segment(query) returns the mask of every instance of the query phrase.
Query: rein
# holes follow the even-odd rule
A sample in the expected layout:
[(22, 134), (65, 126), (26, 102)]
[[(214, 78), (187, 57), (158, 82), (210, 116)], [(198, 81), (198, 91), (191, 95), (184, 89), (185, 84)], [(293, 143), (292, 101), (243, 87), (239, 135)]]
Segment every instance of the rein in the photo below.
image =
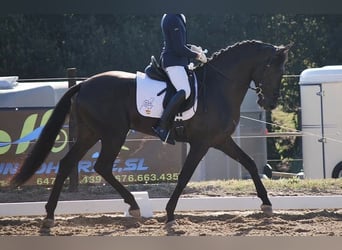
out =
[[(230, 78), (225, 75), (222, 71), (215, 66), (211, 64), (210, 63), (209, 61), (206, 65), (210, 66), (211, 68), (217, 72), (223, 77), (228, 80), (230, 80)], [(249, 89), (253, 90), (259, 97), (259, 95), (263, 96), (263, 92), (262, 87), (258, 86), (255, 87), (249, 86)], [(266, 67), (264, 71), (266, 70), (266, 68), (270, 67), (270, 63), (268, 63), (267, 62)], [(203, 78), (203, 83), (205, 79), (206, 78)]]
[(217, 72), (223, 77), (228, 80), (230, 80), (230, 78), (225, 75), (222, 71), (215, 66), (213, 65), (209, 62), (205, 64), (211, 67), (211, 68)]
[[(227, 80), (230, 80), (230, 78), (225, 75), (222, 71), (215, 66), (210, 63), (210, 61), (206, 62), (208, 63), (202, 64), (205, 66), (209, 66), (215, 71), (221, 75), (221, 76)], [(203, 67), (203, 75), (202, 79), (203, 85), (202, 83), (203, 90), (203, 94), (204, 100), (208, 99), (206, 97), (206, 86), (205, 82), (206, 78), (206, 67)], [(204, 102), (204, 112), (207, 112), (207, 106), (205, 101)]]
[[(262, 87), (262, 83), (258, 83), (254, 81), (255, 85), (255, 87), (252, 87), (250, 84), (248, 88), (254, 91), (259, 98), (264, 98), (264, 96)], [(210, 67), (220, 75), (227, 80), (229, 80), (231, 79), (218, 68), (211, 63), (211, 61), (208, 61), (208, 62), (204, 64)], [(269, 58), (264, 67), (263, 73), (263, 77), (264, 76), (267, 69), (268, 68), (270, 67), (274, 57), (274, 55)], [(204, 93), (204, 97), (206, 97), (206, 86), (205, 82), (206, 76), (206, 67), (204, 67), (203, 72), (203, 77), (202, 82), (203, 80)], [(206, 113), (207, 109), (206, 105), (204, 105), (204, 106), (204, 110)]]

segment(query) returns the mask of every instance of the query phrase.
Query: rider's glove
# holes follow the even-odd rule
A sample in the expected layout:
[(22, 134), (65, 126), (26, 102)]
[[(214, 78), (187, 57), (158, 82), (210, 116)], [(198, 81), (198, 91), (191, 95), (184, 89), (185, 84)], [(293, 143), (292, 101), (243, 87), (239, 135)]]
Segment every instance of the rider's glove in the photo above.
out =
[(207, 58), (203, 51), (200, 53), (198, 53), (198, 55), (196, 59), (203, 63), (206, 63), (207, 62)]
[(200, 53), (204, 52), (203, 51), (201, 47), (199, 46), (191, 45), (190, 48), (193, 52)]

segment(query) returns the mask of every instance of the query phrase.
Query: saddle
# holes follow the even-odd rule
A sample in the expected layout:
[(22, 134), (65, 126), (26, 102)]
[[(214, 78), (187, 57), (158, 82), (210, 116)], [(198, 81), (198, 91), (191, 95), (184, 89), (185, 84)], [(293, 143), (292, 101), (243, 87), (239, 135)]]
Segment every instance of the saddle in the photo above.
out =
[[(168, 76), (164, 70), (157, 61), (155, 57), (152, 54), (150, 64), (146, 67), (144, 71), (146, 75), (152, 79), (166, 82), (166, 88), (159, 92), (158, 96), (164, 93), (165, 91), (165, 97), (163, 101), (163, 104), (164, 110), (171, 99), (176, 93), (177, 91), (171, 82), (171, 81)], [(186, 66), (185, 69), (187, 73), (190, 85), (191, 93), (190, 95), (181, 106), (179, 111), (180, 113), (185, 111), (189, 109), (194, 105), (195, 101), (195, 77), (193, 71), (189, 70)]]

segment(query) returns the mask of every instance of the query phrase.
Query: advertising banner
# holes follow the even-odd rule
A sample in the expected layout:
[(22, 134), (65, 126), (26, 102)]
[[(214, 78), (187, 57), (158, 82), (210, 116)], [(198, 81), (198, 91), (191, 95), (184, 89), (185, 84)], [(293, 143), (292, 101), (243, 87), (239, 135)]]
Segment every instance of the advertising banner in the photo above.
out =
[[(178, 174), (181, 168), (186, 148), (185, 144), (167, 145), (163, 145), (160, 140), (155, 137), (146, 135), (132, 130), (130, 130), (125, 143), (115, 161), (112, 170), (113, 174), (118, 180), (124, 184), (146, 183), (177, 182)], [(42, 108), (0, 108), (0, 186), (6, 186), (11, 178), (16, 172), (30, 151), (52, 112), (52, 108)], [(25, 185), (53, 185), (58, 168), (60, 159), (67, 153), (69, 148), (68, 129), (68, 121), (66, 121), (59, 134), (49, 155), (33, 177)], [(92, 147), (78, 164), (79, 178), (80, 184), (88, 184), (105, 183), (104, 179), (94, 171), (93, 167), (99, 155), (101, 147), (101, 142), (99, 141)]]

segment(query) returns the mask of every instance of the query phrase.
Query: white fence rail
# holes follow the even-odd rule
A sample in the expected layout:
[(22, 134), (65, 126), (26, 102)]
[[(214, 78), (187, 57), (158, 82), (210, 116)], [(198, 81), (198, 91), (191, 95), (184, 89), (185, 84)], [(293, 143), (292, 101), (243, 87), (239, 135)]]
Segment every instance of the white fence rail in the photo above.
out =
[[(219, 211), (242, 210), (259, 210), (261, 203), (260, 199), (256, 197), (202, 197), (198, 198), (180, 198), (177, 206), (176, 211)], [(104, 213), (127, 213), (128, 205), (124, 203), (122, 199), (109, 199), (105, 200), (86, 200), (64, 201), (59, 202), (56, 210), (56, 214), (81, 214)], [(337, 209), (342, 208), (342, 196), (280, 196), (270, 197), (274, 210), (309, 209)], [(22, 216), (45, 215), (45, 207), (46, 202), (25, 202), (23, 203), (0, 203), (0, 216)], [(152, 217), (154, 212), (164, 212), (168, 198), (154, 198), (150, 199), (147, 192), (133, 192), (140, 207), (142, 216), (145, 217)]]

